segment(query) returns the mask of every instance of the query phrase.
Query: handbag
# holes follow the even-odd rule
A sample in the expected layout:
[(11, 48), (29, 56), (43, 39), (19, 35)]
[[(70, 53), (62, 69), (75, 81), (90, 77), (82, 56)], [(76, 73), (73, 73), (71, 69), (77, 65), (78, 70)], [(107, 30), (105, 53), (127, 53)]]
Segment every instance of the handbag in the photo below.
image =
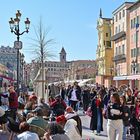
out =
[(92, 112), (91, 107), (88, 107), (87, 112), (86, 110), (86, 115), (89, 115), (87, 116), (92, 117)]

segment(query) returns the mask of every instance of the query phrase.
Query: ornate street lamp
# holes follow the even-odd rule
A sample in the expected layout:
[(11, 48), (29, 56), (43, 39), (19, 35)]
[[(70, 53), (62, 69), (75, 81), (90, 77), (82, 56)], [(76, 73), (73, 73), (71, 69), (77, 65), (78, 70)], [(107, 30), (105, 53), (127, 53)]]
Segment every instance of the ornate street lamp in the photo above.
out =
[(20, 66), (21, 70), (20, 68), (21, 73), (21, 77), (20, 75), (21, 81), (21, 88), (23, 85), (24, 74), (23, 69), (24, 71), (24, 62), (25, 64), (24, 58), (24, 54), (21, 54), (20, 59), (21, 66), (20, 64), (21, 68)]
[(21, 14), (19, 10), (17, 10), (16, 17), (14, 18), (10, 18), (9, 25), (10, 25), (11, 33), (14, 33), (17, 37), (17, 41), (14, 42), (14, 46), (16, 50), (17, 48), (17, 93), (19, 96), (19, 62), (20, 64), (19, 59), (19, 50), (22, 49), (22, 43), (23, 42), (19, 41), (21, 35), (25, 33), (25, 32), (27, 33), (29, 32), (30, 22), (28, 18), (26, 18), (25, 25), (25, 31), (21, 32), (20, 31), (19, 23), (20, 23)]

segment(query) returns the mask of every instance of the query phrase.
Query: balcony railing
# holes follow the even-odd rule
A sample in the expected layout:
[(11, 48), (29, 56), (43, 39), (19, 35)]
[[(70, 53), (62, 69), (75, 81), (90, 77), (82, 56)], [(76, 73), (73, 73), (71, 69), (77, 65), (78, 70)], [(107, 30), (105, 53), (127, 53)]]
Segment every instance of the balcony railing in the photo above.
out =
[(122, 31), (116, 34), (111, 37), (111, 41), (115, 41), (121, 38), (121, 37), (125, 37), (126, 36), (126, 32)]
[(120, 55), (116, 55), (113, 59), (113, 61), (118, 61), (122, 60), (126, 61), (126, 55), (124, 54), (118, 54)]

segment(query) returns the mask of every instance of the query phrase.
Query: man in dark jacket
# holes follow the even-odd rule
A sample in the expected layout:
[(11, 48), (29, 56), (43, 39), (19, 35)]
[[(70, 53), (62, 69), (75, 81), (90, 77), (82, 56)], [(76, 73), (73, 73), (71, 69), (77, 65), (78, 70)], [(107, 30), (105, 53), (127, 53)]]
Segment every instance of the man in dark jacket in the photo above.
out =
[(70, 91), (69, 90), (68, 97), (71, 103), (71, 107), (75, 110), (73, 111), (77, 111), (78, 110), (77, 105), (78, 102), (81, 101), (81, 91), (75, 83), (73, 87)]

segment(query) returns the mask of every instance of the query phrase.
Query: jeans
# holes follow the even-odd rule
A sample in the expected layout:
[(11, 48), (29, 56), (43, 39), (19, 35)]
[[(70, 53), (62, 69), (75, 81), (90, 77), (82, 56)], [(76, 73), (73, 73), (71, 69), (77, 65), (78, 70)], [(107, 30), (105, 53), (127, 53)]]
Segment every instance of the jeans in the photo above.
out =
[(123, 126), (123, 139), (121, 140), (126, 140), (126, 136), (128, 128), (127, 126)]
[(97, 108), (97, 133), (100, 133), (101, 129), (101, 113), (99, 108)]
[(76, 110), (77, 112), (77, 102), (79, 101), (72, 101), (71, 99), (70, 103), (71, 101), (71, 106), (75, 112)]

